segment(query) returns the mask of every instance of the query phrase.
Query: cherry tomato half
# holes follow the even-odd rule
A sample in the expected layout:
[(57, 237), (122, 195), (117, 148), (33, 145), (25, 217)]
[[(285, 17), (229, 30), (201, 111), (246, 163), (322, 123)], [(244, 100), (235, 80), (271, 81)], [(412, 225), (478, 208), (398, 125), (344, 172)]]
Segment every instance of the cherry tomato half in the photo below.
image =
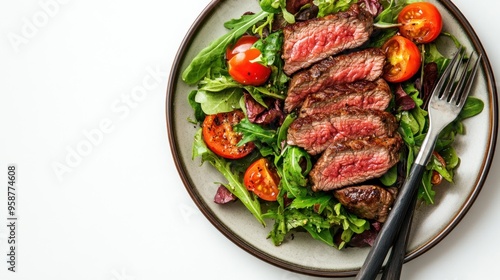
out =
[(388, 40), (382, 47), (386, 54), (387, 60), (384, 69), (383, 77), (389, 82), (397, 83), (402, 82), (407, 80), (416, 74), (420, 68), (421, 64), (421, 54), (417, 46), (413, 42), (406, 38), (399, 35), (395, 35)]
[(280, 180), (278, 175), (275, 169), (271, 167), (271, 166), (267, 159), (261, 158), (251, 164), (247, 169), (244, 175), (244, 184), (248, 190), (253, 192), (259, 197), (264, 200), (269, 201), (276, 201), (279, 192), (278, 185)]
[(428, 43), (436, 39), (439, 35), (442, 29), (442, 18), (438, 9), (432, 4), (428, 2), (415, 2), (404, 7), (398, 15), (398, 23), (402, 24), (399, 28), (401, 35), (417, 43)]
[(203, 138), (208, 148), (216, 154), (222, 157), (230, 159), (239, 159), (249, 154), (256, 146), (251, 142), (241, 146), (236, 146), (242, 138), (241, 134), (234, 131), (233, 126), (241, 121), (244, 117), (244, 113), (240, 110), (236, 110), (228, 113), (220, 113), (206, 116), (202, 125), (202, 132)]
[(258, 39), (256, 36), (248, 35), (244, 35), (238, 39), (235, 44), (231, 46), (226, 49), (226, 59), (229, 60), (237, 54), (240, 53), (244, 52), (251, 48), (253, 45)]
[(258, 86), (264, 84), (268, 79), (271, 73), (271, 68), (253, 60), (258, 58), (261, 54), (260, 50), (254, 48), (250, 48), (244, 52), (238, 53), (228, 61), (228, 71), (232, 78), (236, 81), (240, 83), (245, 85), (249, 85)]

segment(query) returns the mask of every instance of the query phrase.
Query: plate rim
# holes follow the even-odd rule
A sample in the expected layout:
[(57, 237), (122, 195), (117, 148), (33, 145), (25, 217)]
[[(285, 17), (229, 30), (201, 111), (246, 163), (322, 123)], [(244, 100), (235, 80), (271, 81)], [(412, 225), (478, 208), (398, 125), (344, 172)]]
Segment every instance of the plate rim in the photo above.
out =
[[(286, 270), (312, 276), (327, 277), (346, 277), (355, 276), (358, 270), (339, 271), (311, 269), (277, 258), (258, 249), (234, 233), (222, 223), (213, 212), (209, 209), (191, 184), (186, 168), (177, 152), (178, 146), (174, 136), (174, 129), (172, 104), (175, 90), (181, 73), (178, 71), (190, 44), (193, 41), (199, 27), (215, 10), (222, 0), (211, 0), (191, 25), (179, 46), (172, 65), (167, 83), (165, 107), (167, 134), (172, 157), (178, 173), (185, 188), (193, 201), (210, 223), (215, 227), (227, 238), (239, 247), (254, 256), (270, 264)], [(486, 156), (483, 162), (480, 174), (473, 190), (463, 205), (451, 220), (447, 224), (444, 229), (426, 242), (406, 255), (404, 261), (406, 263), (420, 256), (441, 242), (461, 221), (473, 205), (484, 185), (492, 163), (495, 152), (498, 132), (498, 98), (495, 80), (492, 68), (486, 52), (479, 38), (470, 23), (456, 5), (449, 0), (436, 0), (449, 11), (465, 30), (466, 35), (470, 40), (474, 48), (483, 54), (483, 59), (481, 63), (481, 67), (485, 75), (486, 87), (491, 104), (488, 108), (490, 119), (490, 123), (488, 148), (485, 152)]]

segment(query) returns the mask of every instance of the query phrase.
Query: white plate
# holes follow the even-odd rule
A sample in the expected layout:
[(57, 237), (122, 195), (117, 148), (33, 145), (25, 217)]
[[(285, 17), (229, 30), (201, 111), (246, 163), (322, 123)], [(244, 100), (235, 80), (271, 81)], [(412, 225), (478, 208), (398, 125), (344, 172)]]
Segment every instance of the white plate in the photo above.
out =
[[(350, 248), (339, 251), (311, 238), (307, 233), (294, 233), (294, 238), (277, 247), (267, 237), (271, 227), (263, 228), (241, 203), (220, 206), (214, 203), (213, 198), (218, 186), (213, 182), (224, 181), (220, 174), (209, 164), (200, 165), (199, 159), (192, 160), (192, 144), (194, 135), (198, 128), (187, 120), (193, 118), (193, 112), (186, 98), (193, 88), (183, 83), (181, 79), (181, 73), (197, 53), (215, 39), (226, 33), (223, 23), (248, 11), (259, 12), (258, 1), (225, 0), (211, 2), (193, 24), (181, 45), (172, 69), (167, 91), (166, 114), (168, 132), (172, 153), (181, 178), (190, 196), (209, 221), (224, 235), (247, 252), (265, 261), (288, 270), (309, 275), (335, 277), (354, 276), (363, 263), (368, 252), (368, 248)], [(468, 49), (483, 53), (483, 62), (471, 94), (485, 102), (485, 108), (481, 114), (465, 121), (467, 135), (461, 135), (457, 138), (455, 147), (461, 159), (455, 178), (455, 184), (444, 184), (438, 187), (435, 205), (421, 205), (415, 215), (406, 262), (424, 253), (445, 237), (458, 223), (470, 208), (481, 189), (490, 166), (496, 143), (498, 113), (497, 96), (493, 74), (487, 57), (473, 29), (459, 10), (449, 0), (444, 1), (429, 1), (436, 5), (442, 13), (444, 25), (443, 30), (455, 35)]]

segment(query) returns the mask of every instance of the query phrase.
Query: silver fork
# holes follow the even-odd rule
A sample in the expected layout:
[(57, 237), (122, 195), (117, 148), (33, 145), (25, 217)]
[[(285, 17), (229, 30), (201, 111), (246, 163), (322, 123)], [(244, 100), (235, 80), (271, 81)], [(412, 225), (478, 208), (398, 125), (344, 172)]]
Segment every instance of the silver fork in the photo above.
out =
[[(403, 221), (399, 233), (395, 238), (389, 259), (384, 268), (381, 280), (394, 280), (399, 279), (404, 261), (411, 223), (414, 209), (416, 202), (416, 195), (415, 195)], [(461, 78), (460, 81), (464, 84), (456, 89), (457, 94), (462, 87), (465, 92), (470, 92), (470, 89), (474, 76), (470, 76)], [(473, 68), (471, 74), (474, 75), (477, 70), (478, 66), (477, 66), (481, 59), (479, 55)], [(472, 60), (473, 56), (467, 61), (467, 65), (462, 68), (463, 75), (466, 75), (464, 69), (468, 69), (469, 64)], [(443, 103), (446, 98), (444, 92), (441, 101)], [(460, 109), (455, 108), (455, 110), (461, 111), (463, 104), (459, 105)], [(460, 98), (465, 101), (467, 95), (466, 93), (465, 97)], [(433, 98), (439, 99), (438, 94)], [(446, 123), (442, 123), (443, 127), (446, 126)], [(435, 101), (440, 102), (440, 99)], [(427, 146), (431, 148), (431, 145)]]
[[(399, 232), (404, 219), (411, 216), (413, 209), (409, 209), (416, 198), (418, 188), (421, 182), (425, 167), (434, 149), (439, 133), (449, 124), (456, 119), (463, 107), (468, 96), (482, 56), (479, 54), (471, 70), (469, 68), (474, 55), (473, 52), (464, 64), (465, 48), (460, 48), (456, 53), (436, 85), (431, 97), (428, 107), (429, 121), (429, 128), (420, 150), (410, 170), (409, 175), (401, 188), (394, 204), (365, 261), (357, 275), (356, 279), (361, 280), (374, 280), (379, 272), (389, 250), (393, 244), (396, 236)], [(394, 279), (399, 279), (399, 270), (396, 274)]]

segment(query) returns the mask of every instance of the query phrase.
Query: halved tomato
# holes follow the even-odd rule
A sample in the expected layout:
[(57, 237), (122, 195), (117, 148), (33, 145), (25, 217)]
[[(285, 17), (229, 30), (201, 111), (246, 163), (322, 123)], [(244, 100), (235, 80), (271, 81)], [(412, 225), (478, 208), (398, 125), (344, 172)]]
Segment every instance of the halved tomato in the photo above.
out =
[(442, 17), (436, 6), (428, 2), (416, 2), (406, 5), (401, 11), (398, 16), (398, 21), (401, 25), (399, 28), (401, 35), (417, 43), (428, 43), (436, 39), (439, 35), (442, 29)]
[(248, 190), (253, 192), (259, 197), (264, 200), (269, 201), (276, 201), (279, 191), (278, 187), (280, 180), (278, 175), (276, 171), (270, 164), (268, 160), (264, 158), (261, 158), (251, 164), (247, 169), (244, 175), (244, 184)]
[(220, 113), (206, 116), (202, 125), (202, 132), (203, 138), (208, 148), (216, 154), (222, 157), (230, 159), (237, 159), (242, 158), (251, 153), (256, 146), (251, 142), (247, 143), (241, 146), (237, 145), (242, 138), (241, 134), (234, 131), (233, 126), (241, 121), (244, 117), (244, 113), (240, 110), (235, 110), (235, 111), (224, 113)]
[(255, 48), (251, 48), (243, 52), (239, 53), (232, 57), (228, 62), (228, 71), (232, 78), (236, 81), (244, 85), (248, 85), (257, 86), (264, 84), (268, 79), (271, 73), (271, 68), (260, 63), (256, 61), (261, 55), (261, 51)]
[(256, 36), (248, 35), (244, 35), (238, 39), (234, 45), (232, 45), (226, 49), (226, 59), (229, 60), (237, 54), (240, 53), (244, 52), (251, 48), (253, 45), (258, 39)]
[(419, 71), (421, 64), (421, 53), (415, 43), (404, 37), (399, 35), (395, 35), (388, 40), (382, 47), (386, 54), (387, 61), (384, 67), (384, 72), (383, 76), (388, 82), (399, 83), (407, 80), (415, 75)]

